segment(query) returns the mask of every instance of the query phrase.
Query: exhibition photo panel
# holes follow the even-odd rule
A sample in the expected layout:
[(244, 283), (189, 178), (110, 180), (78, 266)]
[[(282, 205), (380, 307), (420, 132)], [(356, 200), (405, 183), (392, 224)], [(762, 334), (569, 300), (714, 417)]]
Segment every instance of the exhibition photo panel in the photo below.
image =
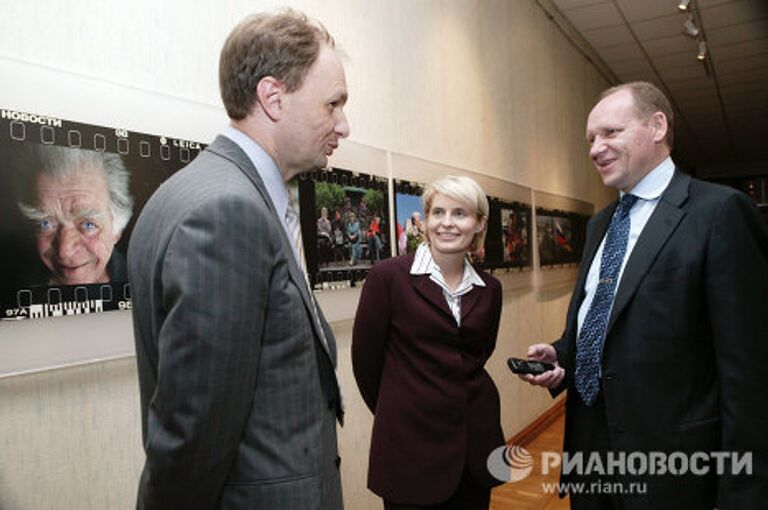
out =
[(194, 159), (205, 146), (200, 143), (65, 120), (48, 116), (2, 109), (0, 114), (0, 232), (3, 242), (0, 287), (0, 312), (5, 320), (70, 315), (130, 308), (130, 287), (127, 280), (125, 256), (133, 225), (144, 204), (159, 185), (171, 175)]
[(404, 255), (415, 251), (425, 238), (426, 218), (421, 196), (425, 188), (425, 184), (402, 180), (396, 180), (394, 184), (395, 195), (394, 199), (396, 224), (395, 232), (397, 255)]
[(581, 262), (586, 236), (586, 226), (590, 216), (578, 213), (537, 208), (536, 215), (537, 237), (540, 265), (542, 267), (577, 263)]
[(368, 269), (381, 260), (389, 258), (391, 253), (389, 202), (388, 197), (388, 180), (381, 177), (339, 168), (332, 168), (301, 175), (299, 183), (299, 194), (302, 235), (308, 274), (312, 287), (320, 290), (324, 284), (348, 282), (352, 285), (364, 279)]

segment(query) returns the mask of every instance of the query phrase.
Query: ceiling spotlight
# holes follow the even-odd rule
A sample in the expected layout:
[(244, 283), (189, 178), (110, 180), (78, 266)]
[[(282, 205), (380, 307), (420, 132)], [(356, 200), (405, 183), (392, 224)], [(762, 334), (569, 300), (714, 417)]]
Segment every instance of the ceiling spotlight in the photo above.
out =
[(698, 42), (698, 50), (697, 59), (701, 61), (705, 60), (707, 56), (707, 48), (706, 41), (702, 40)]
[(688, 11), (690, 6), (691, 0), (680, 0), (677, 7), (680, 12), (686, 12)]
[(691, 37), (697, 37), (700, 32), (699, 28), (695, 25), (692, 14), (683, 24), (684, 32), (687, 35)]

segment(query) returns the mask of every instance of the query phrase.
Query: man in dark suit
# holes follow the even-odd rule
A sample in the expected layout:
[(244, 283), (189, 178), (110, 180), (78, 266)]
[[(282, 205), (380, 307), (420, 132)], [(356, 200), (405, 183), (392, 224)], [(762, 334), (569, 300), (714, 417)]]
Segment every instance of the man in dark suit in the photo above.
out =
[[(768, 383), (768, 338), (764, 319), (768, 300), (768, 232), (749, 198), (734, 190), (693, 179), (676, 169), (670, 158), (673, 116), (669, 102), (655, 86), (637, 81), (607, 90), (589, 115), (587, 127), (590, 155), (605, 184), (621, 190), (621, 200), (598, 213), (590, 222), (581, 272), (570, 304), (564, 335), (553, 344), (532, 345), (528, 357), (557, 363), (555, 370), (523, 379), (551, 389), (554, 395), (567, 388), (565, 455), (584, 454), (585, 473), (563, 473), (563, 481), (620, 481), (622, 488), (586, 494), (570, 489), (573, 509), (681, 509), (692, 510), (768, 508), (768, 402), (763, 389)], [(612, 479), (604, 461), (635, 453), (653, 462), (652, 452), (665, 468), (673, 468), (677, 474), (633, 466), (615, 467)], [(605, 469), (586, 470), (587, 458), (598, 453)], [(751, 474), (733, 464), (751, 456)], [(719, 451), (729, 460), (718, 470)], [(688, 470), (679, 469), (682, 456), (688, 463)]]
[(342, 416), (341, 400), (335, 375), (336, 351), (333, 335), (311, 295), (304, 271), (297, 207), (287, 185), (294, 176), (322, 166), (349, 129), (343, 110), (347, 96), (344, 70), (334, 50), (333, 39), (324, 29), (296, 12), (248, 17), (231, 32), (220, 55), (220, 91), (232, 124), (188, 166), (161, 185), (142, 212), (131, 238), (129, 260), (146, 461), (140, 482), (137, 507), (146, 509), (199, 508), (339, 509), (343, 507), (337, 454), (336, 419)]

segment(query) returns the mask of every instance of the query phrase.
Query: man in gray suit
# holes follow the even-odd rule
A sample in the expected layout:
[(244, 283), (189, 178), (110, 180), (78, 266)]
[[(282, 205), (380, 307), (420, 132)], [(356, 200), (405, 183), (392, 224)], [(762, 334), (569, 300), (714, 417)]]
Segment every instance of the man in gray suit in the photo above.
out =
[(294, 11), (273, 15), (258, 15), (244, 19), (230, 34), (220, 55), (220, 88), (231, 125), (194, 161), (163, 184), (145, 206), (133, 232), (128, 254), (146, 459), (139, 487), (137, 508), (342, 509), (335, 422), (343, 416), (335, 370), (336, 350), (333, 336), (312, 296), (304, 273), (296, 207), (287, 183), (298, 174), (321, 167), (349, 130), (343, 110), (347, 96), (345, 75), (328, 31)]

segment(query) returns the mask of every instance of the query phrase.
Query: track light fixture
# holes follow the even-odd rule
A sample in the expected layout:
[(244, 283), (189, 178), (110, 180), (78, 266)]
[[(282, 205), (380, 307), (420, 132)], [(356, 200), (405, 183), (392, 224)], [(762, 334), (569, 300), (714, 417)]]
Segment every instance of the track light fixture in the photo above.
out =
[(707, 57), (707, 48), (706, 41), (702, 40), (700, 40), (698, 44), (698, 50), (697, 59), (701, 61), (704, 61)]
[[(678, 0), (677, 8), (680, 13), (687, 13), (686, 18), (683, 24), (683, 34), (696, 40), (698, 46), (697, 59), (703, 62), (707, 60), (708, 56), (708, 52), (706, 40), (706, 36), (696, 23), (697, 15), (697, 2), (694, 0)], [(700, 23), (702, 18), (698, 18)]]
[(693, 15), (689, 15), (689, 16), (683, 25), (684, 33), (689, 36), (694, 38), (698, 36), (700, 32), (699, 28), (696, 25), (694, 21)]

